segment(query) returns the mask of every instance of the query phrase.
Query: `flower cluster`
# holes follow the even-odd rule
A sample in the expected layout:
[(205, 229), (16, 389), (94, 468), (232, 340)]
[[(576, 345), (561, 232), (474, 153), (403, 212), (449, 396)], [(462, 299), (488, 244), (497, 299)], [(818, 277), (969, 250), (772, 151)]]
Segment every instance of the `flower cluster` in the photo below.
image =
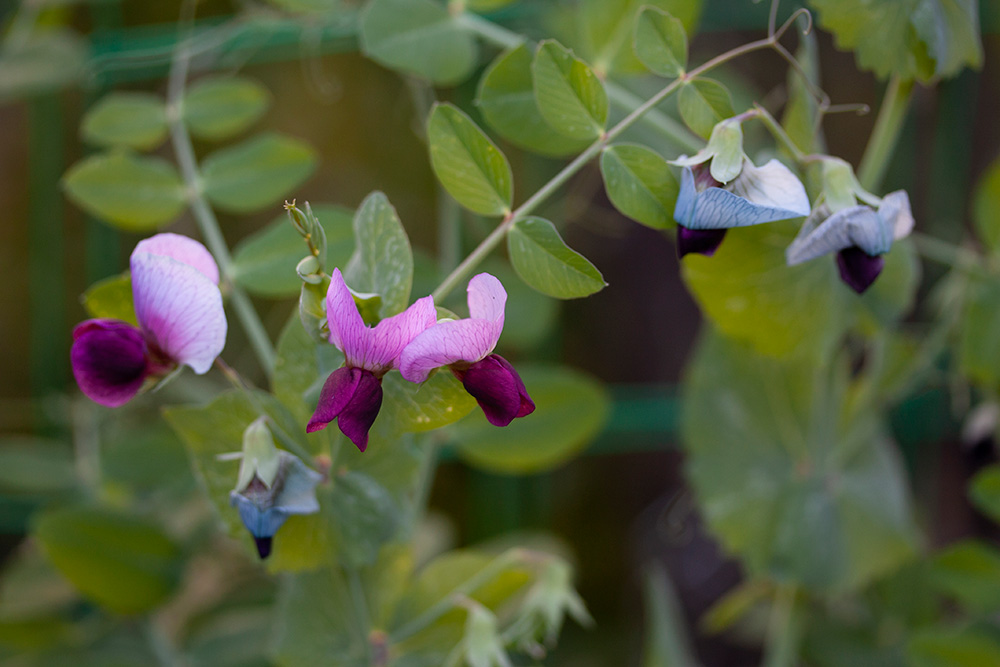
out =
[(405, 379), (418, 384), (425, 381), (434, 369), (445, 367), (450, 369), (479, 404), (491, 424), (504, 427), (515, 418), (526, 416), (534, 410), (534, 404), (518, 374), (504, 358), (493, 353), (503, 328), (506, 293), (501, 283), (491, 275), (483, 273), (471, 279), (467, 289), (470, 318), (438, 321), (432, 296), (422, 297), (403, 312), (383, 320), (373, 327), (366, 326), (339, 269), (334, 269), (326, 299), (329, 341), (345, 354), (345, 365), (330, 374), (322, 389), (317, 407), (307, 426), (307, 432), (319, 431), (336, 418), (340, 430), (363, 452), (367, 447), (368, 433), (376, 418), (382, 403), (382, 377), (392, 369), (399, 369)]

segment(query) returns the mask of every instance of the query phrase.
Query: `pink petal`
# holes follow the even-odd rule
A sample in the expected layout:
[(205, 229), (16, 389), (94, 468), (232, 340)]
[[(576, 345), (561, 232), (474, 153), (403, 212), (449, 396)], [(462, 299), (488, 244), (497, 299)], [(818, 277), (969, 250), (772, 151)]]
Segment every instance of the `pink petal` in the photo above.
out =
[(373, 330), (369, 348), (366, 357), (366, 367), (387, 370), (398, 365), (400, 355), (410, 342), (422, 332), (435, 325), (437, 313), (431, 296), (420, 298), (403, 312), (379, 322)]
[(504, 312), (507, 294), (500, 281), (489, 273), (482, 273), (473, 277), (469, 282), (467, 289), (470, 318), (487, 320), (495, 323), (498, 329), (497, 336), (498, 338), (504, 323)]
[(121, 321), (104, 319), (84, 321), (73, 330), (74, 341), (71, 351), (71, 362), (74, 376), (82, 392), (95, 402), (108, 407), (117, 407), (126, 403), (138, 393), (149, 371), (146, 353), (146, 344), (141, 333), (136, 327)]
[(424, 382), (431, 370), (460, 361), (473, 363), (479, 361), (491, 353), (497, 343), (499, 332), (494, 322), (481, 319), (465, 319), (441, 322), (429, 328), (415, 337), (400, 355), (399, 368), (404, 378), (412, 382)]
[(132, 255), (143, 253), (166, 256), (194, 267), (201, 272), (215, 284), (219, 284), (219, 272), (215, 261), (210, 252), (199, 242), (186, 236), (170, 233), (161, 233), (143, 240), (138, 243), (133, 251)]
[(205, 274), (192, 266), (166, 256), (146, 253), (133, 253), (131, 260), (133, 295), (137, 319), (148, 341), (177, 363), (188, 365), (199, 375), (207, 372), (224, 347), (227, 327), (220, 290)]
[(339, 268), (335, 268), (331, 276), (331, 280), (326, 299), (328, 325), (330, 330), (329, 341), (344, 353), (350, 365), (361, 365), (351, 362), (354, 357), (362, 357), (366, 346), (366, 339), (369, 334), (350, 291), (346, 286)]

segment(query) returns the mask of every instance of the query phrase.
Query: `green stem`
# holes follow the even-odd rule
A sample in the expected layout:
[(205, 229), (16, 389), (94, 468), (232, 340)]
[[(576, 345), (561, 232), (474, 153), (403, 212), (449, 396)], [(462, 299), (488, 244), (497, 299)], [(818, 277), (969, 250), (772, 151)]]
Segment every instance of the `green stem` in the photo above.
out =
[(786, 583), (778, 586), (769, 621), (767, 642), (764, 648), (764, 657), (762, 665), (766, 667), (791, 667), (796, 664), (799, 640), (799, 626), (795, 614), (796, 585)]
[(918, 232), (912, 232), (910, 236), (917, 251), (927, 259), (960, 270), (982, 273), (983, 269), (980, 256), (974, 252), (965, 248), (951, 244), (934, 237)]
[(889, 82), (871, 135), (857, 173), (860, 183), (865, 189), (873, 191), (879, 188), (891, 157), (897, 144), (914, 86), (913, 80), (902, 80), (895, 75)]
[(772, 115), (759, 105), (755, 103), (754, 107), (757, 116), (769, 130), (774, 138), (786, 148), (793, 157), (797, 163), (802, 164), (805, 160), (806, 156), (798, 147)]
[(515, 224), (533, 211), (612, 141), (670, 95), (685, 82), (693, 79), (736, 57), (758, 50), (772, 47), (777, 36), (752, 42), (723, 53), (695, 68), (682, 77), (673, 81), (635, 109), (569, 163), (520, 206), (505, 217), (501, 223), (442, 282), (432, 294), (436, 302), (440, 302), (497, 246)]
[(264, 326), (245, 291), (232, 278), (232, 258), (215, 215), (203, 194), (201, 179), (191, 139), (182, 117), (183, 96), (190, 62), (190, 54), (186, 45), (180, 45), (177, 50), (168, 77), (168, 120), (172, 143), (184, 182), (188, 191), (192, 212), (207, 246), (218, 264), (222, 278), (230, 287), (230, 299), (237, 316), (241, 322), (259, 362), (268, 376), (273, 372), (275, 358), (275, 351)]

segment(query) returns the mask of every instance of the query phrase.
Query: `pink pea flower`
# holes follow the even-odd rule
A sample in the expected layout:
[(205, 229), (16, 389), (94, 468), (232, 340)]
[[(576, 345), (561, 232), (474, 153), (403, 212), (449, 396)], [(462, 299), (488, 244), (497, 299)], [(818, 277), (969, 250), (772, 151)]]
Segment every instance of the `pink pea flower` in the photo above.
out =
[(431, 370), (447, 365), (482, 408), (488, 421), (495, 426), (507, 426), (514, 418), (526, 416), (535, 410), (535, 406), (518, 374), (507, 360), (493, 352), (504, 326), (504, 312), (507, 295), (500, 281), (490, 274), (483, 273), (471, 278), (467, 289), (470, 318), (440, 322), (417, 335), (401, 354), (399, 367), (404, 379), (417, 383), (425, 381)]
[(179, 365), (186, 365), (199, 374), (207, 372), (225, 345), (227, 324), (218, 283), (219, 273), (213, 257), (202, 244), (188, 237), (170, 233), (162, 233), (139, 242), (131, 255), (130, 264), (134, 305), (138, 327), (115, 319), (93, 319), (82, 322), (74, 329), (71, 359), (74, 376), (83, 393), (95, 402), (108, 407), (118, 407), (128, 402), (139, 392), (148, 378), (161, 378)]
[(436, 310), (431, 296), (419, 299), (403, 312), (381, 321), (373, 328), (366, 326), (339, 269), (334, 269), (326, 298), (329, 341), (345, 354), (345, 365), (333, 372), (324, 383), (316, 409), (307, 426), (307, 432), (313, 432), (324, 428), (336, 418), (340, 429), (363, 453), (367, 446), (369, 430), (373, 424), (381, 406), (383, 395), (381, 384), (382, 378), (388, 371), (398, 366), (399, 355), (415, 336), (436, 322)]

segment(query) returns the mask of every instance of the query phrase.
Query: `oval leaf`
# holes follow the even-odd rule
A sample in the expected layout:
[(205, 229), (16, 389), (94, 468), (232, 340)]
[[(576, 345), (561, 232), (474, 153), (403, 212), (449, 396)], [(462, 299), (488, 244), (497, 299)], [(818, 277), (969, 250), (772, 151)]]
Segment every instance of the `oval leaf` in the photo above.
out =
[(146, 93), (115, 92), (104, 97), (88, 110), (81, 123), (81, 138), (89, 143), (101, 146), (125, 146), (141, 150), (150, 150), (161, 144), (167, 135), (167, 125), (164, 101), (157, 95)]
[(183, 100), (183, 120), (193, 135), (209, 140), (220, 140), (232, 137), (246, 130), (264, 114), (272, 100), (269, 91), (261, 84), (248, 78), (231, 76), (227, 77), (207, 77), (199, 80), (190, 87)]
[(993, 252), (1000, 251), (1000, 159), (993, 162), (978, 183), (975, 190), (974, 199), (973, 220), (976, 232), (981, 241)]
[(978, 472), (972, 480), (968, 490), (969, 497), (975, 507), (996, 522), (1000, 524), (1000, 465), (992, 465)]
[(83, 593), (98, 603), (118, 613), (133, 614), (151, 609), (167, 598), (179, 583), (183, 563), (181, 550), (158, 526), (144, 519), (102, 508), (70, 507), (45, 513), (36, 522), (35, 533), (52, 563)]
[(685, 71), (687, 64), (687, 37), (683, 25), (679, 19), (673, 17), (670, 13), (654, 7), (645, 7), (640, 12), (636, 22), (634, 38), (634, 48), (636, 57), (651, 71), (664, 77), (675, 78)]
[(68, 171), (63, 181), (68, 197), (87, 212), (122, 229), (130, 231), (150, 231), (176, 218), (186, 206), (186, 192), (182, 182), (173, 165), (158, 157), (141, 157), (125, 152), (113, 152), (91, 156), (79, 162)]
[(446, 369), (433, 373), (423, 384), (416, 384), (403, 380), (399, 374), (389, 374), (383, 378), (384, 401), (383, 406), (385, 420), (391, 421), (392, 425), (401, 432), (418, 432), (431, 430), (453, 423), (470, 413), (476, 406), (475, 400), (466, 391), (460, 382)]
[(449, 85), (461, 82), (471, 74), (476, 64), (478, 53), (477, 45), (471, 34), (459, 26), (455, 19), (442, 4), (429, 0), (372, 0), (361, 17), (360, 35), (361, 49), (368, 57), (390, 68), (422, 76), (439, 85)]
[(517, 221), (508, 235), (508, 247), (511, 263), (518, 274), (528, 285), (547, 295), (563, 299), (584, 297), (603, 289), (606, 285), (600, 272), (584, 257), (567, 246), (552, 223), (541, 218), (531, 217)]
[(512, 175), (508, 161), (502, 153), (465, 113), (450, 104), (435, 104), (428, 119), (427, 133), (432, 167), (443, 186), (461, 205), (476, 213), (483, 215), (503, 215), (510, 211), (513, 194)]
[(525, 42), (517, 47), (498, 56), (488, 68), (480, 81), (477, 99), (477, 105), (487, 123), (506, 140), (522, 148), (545, 155), (560, 156), (578, 152), (586, 146), (586, 142), (569, 138), (555, 132), (541, 116), (534, 98), (531, 68), (533, 53)]
[(273, 133), (268, 133), (253, 138), (237, 145), (214, 152), (204, 160), (202, 167), (205, 195), (219, 208), (235, 213), (250, 213), (274, 204), (301, 185), (313, 172), (317, 158), (312, 148), (300, 140)]
[(138, 326), (134, 308), (131, 279), (130, 272), (125, 273), (100, 280), (89, 287), (83, 294), (81, 299), (85, 309), (90, 317), (116, 319)]
[(532, 64), (533, 88), (536, 102), (541, 115), (551, 127), (571, 139), (594, 140), (603, 133), (608, 114), (608, 100), (603, 85), (591, 69), (567, 49), (554, 41), (548, 40), (540, 43)]
[(601, 156), (600, 167), (609, 199), (621, 213), (647, 226), (658, 229), (664, 229), (674, 226), (673, 214), (679, 187), (677, 182), (665, 160), (659, 154), (641, 145), (619, 144), (605, 149)]
[[(298, 294), (302, 283), (295, 270), (297, 263), (308, 254), (308, 246), (289, 221), (287, 215), (282, 214), (260, 231), (241, 241), (233, 251), (232, 275), (235, 280), (254, 294), (274, 298), (292, 297)], [(327, 235), (327, 266), (342, 266), (347, 263), (354, 248), (353, 215), (349, 209), (334, 205), (319, 204), (311, 208)]]
[(363, 201), (354, 218), (355, 250), (344, 271), (345, 281), (353, 290), (380, 295), (383, 300), (379, 314), (383, 318), (402, 312), (407, 306), (412, 285), (413, 259), (409, 240), (394, 208), (382, 192), (374, 192)]
[(730, 117), (734, 114), (730, 94), (724, 86), (715, 80), (703, 78), (699, 78), (682, 85), (679, 95), (678, 106), (681, 117), (691, 130), (706, 139), (710, 136), (715, 125), (722, 120)]
[(994, 388), (1000, 385), (1000, 348), (996, 343), (1000, 334), (1000, 280), (993, 279), (970, 285), (967, 300), (965, 304), (959, 336), (960, 365), (963, 372), (972, 380), (985, 386)]
[(517, 368), (536, 407), (535, 413), (521, 419), (516, 419), (504, 428), (498, 428), (488, 423), (480, 410), (475, 410), (470, 417), (457, 424), (453, 432), (458, 454), (469, 463), (492, 472), (515, 474), (528, 474), (550, 469), (562, 464), (574, 457), (599, 433), (609, 412), (610, 401), (607, 393), (601, 384), (589, 376), (566, 367), (538, 367), (522, 366)]

